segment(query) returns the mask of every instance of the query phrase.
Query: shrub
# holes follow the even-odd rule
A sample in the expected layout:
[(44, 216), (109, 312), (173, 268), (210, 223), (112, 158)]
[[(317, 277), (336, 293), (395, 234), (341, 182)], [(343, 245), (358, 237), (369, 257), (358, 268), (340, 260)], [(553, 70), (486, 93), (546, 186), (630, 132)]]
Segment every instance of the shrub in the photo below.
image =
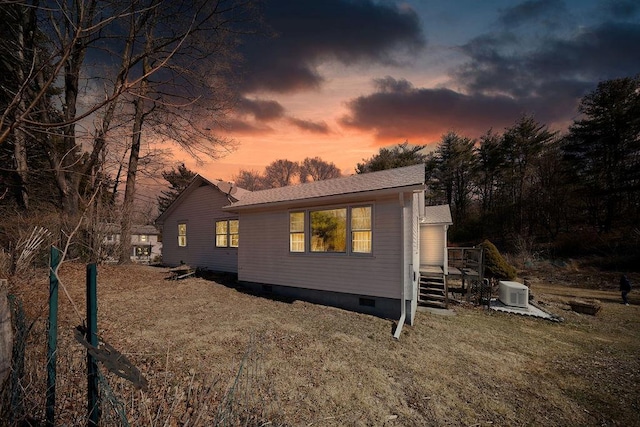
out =
[(512, 280), (516, 278), (517, 274), (516, 268), (509, 264), (500, 253), (494, 244), (487, 240), (486, 240), (479, 245), (484, 249), (485, 276), (493, 278)]

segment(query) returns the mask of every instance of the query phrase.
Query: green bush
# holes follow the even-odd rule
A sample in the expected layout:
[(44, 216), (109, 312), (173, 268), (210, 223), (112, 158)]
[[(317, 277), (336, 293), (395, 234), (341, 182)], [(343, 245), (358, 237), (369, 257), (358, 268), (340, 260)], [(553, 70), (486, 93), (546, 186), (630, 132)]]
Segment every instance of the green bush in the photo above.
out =
[(486, 240), (479, 245), (484, 249), (485, 276), (493, 278), (510, 280), (514, 280), (517, 275), (516, 269), (505, 260), (498, 250), (495, 245), (488, 240)]

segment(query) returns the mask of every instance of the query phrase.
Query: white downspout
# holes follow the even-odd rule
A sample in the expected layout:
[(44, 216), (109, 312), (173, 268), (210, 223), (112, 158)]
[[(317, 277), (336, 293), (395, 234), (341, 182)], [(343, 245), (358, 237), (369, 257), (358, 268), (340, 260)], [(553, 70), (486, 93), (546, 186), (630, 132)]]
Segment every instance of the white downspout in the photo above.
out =
[(396, 329), (393, 335), (394, 339), (399, 339), (406, 317), (405, 287), (405, 261), (404, 257), (405, 249), (405, 226), (404, 203), (404, 193), (399, 193), (399, 201), (401, 209), (401, 248), (400, 252), (401, 258), (401, 315), (398, 321)]

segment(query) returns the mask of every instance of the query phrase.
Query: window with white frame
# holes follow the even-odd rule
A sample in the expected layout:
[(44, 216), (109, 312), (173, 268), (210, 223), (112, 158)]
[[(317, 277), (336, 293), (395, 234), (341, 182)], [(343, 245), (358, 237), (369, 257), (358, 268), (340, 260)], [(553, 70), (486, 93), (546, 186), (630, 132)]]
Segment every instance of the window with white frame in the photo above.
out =
[(351, 207), (351, 250), (355, 253), (372, 253), (372, 223), (371, 206), (362, 206), (360, 207)]
[(216, 221), (215, 227), (216, 235), (216, 247), (233, 247), (237, 248), (239, 244), (239, 220), (222, 220), (220, 221)]
[[(368, 205), (304, 211), (289, 213), (290, 252), (295, 253), (311, 252), (316, 253), (339, 253), (372, 254), (372, 206)], [(307, 231), (309, 238), (307, 247), (306, 235)]]
[(187, 245), (187, 224), (185, 223), (179, 223), (178, 226), (178, 246), (181, 247), (186, 247)]
[(291, 212), (289, 221), (290, 225), (290, 252), (294, 252), (299, 253), (305, 251), (305, 231), (304, 227), (305, 221), (305, 212)]

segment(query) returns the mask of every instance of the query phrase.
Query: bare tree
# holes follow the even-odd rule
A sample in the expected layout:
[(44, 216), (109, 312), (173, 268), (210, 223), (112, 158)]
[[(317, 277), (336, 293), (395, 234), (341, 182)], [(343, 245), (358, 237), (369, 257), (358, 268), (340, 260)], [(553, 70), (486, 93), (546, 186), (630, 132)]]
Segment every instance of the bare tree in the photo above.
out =
[[(233, 148), (231, 143), (215, 137), (212, 130), (231, 102), (220, 102), (228, 93), (220, 76), (224, 71), (228, 76), (236, 35), (232, 36), (234, 22), (247, 18), (249, 0), (188, 1), (148, 0), (131, 1), (75, 0), (42, 3), (34, 0), (14, 2), (10, 11), (20, 25), (15, 25), (11, 43), (0, 43), (0, 57), (15, 60), (2, 62), (11, 65), (13, 83), (10, 89), (2, 94), (2, 114), (0, 118), (0, 143), (18, 138), (14, 145), (17, 155), (16, 169), (26, 183), (28, 166), (22, 135), (28, 135), (41, 144), (40, 151), (47, 153), (59, 192), (63, 212), (70, 216), (76, 215), (81, 201), (80, 186), (100, 169), (98, 165), (113, 130), (135, 117), (135, 101), (142, 106), (143, 118), (151, 119), (153, 110), (155, 136), (173, 140), (192, 154), (220, 156)], [(87, 131), (92, 120), (96, 124), (94, 132)], [(37, 21), (36, 32), (26, 28)], [(140, 124), (140, 134), (144, 134), (144, 125)], [(146, 43), (147, 36), (151, 36), (151, 44)], [(142, 89), (146, 84), (148, 88), (146, 95)], [(46, 100), (60, 96), (55, 102)], [(147, 69), (142, 70), (147, 57)], [(169, 106), (165, 111), (157, 106)]]
[(264, 177), (258, 172), (254, 170), (240, 170), (240, 172), (232, 178), (235, 184), (239, 187), (247, 190), (254, 191), (265, 189)]
[(300, 169), (298, 163), (284, 159), (280, 159), (273, 162), (266, 167), (264, 177), (265, 181), (269, 188), (274, 188), (287, 186), (292, 184), (294, 179), (298, 174)]
[[(141, 147), (144, 137), (150, 143), (161, 141), (172, 141), (197, 158), (202, 155), (215, 159), (231, 151), (234, 147), (233, 143), (217, 136), (210, 126), (224, 116), (231, 103), (231, 93), (220, 73), (227, 71), (231, 62), (234, 42), (229, 36), (231, 32), (230, 15), (246, 5), (241, 2), (210, 1), (206, 0), (177, 2), (166, 0), (154, 0), (151, 7), (144, 12), (145, 19), (141, 25), (131, 27), (133, 32), (140, 31), (140, 37), (144, 42), (144, 47), (139, 54), (140, 74), (139, 84), (125, 98), (130, 104), (132, 129), (126, 185), (123, 203), (121, 225), (121, 236), (124, 242), (130, 242), (131, 219)], [(129, 246), (123, 244), (119, 262), (127, 262), (129, 258)]]
[(299, 174), (300, 178), (300, 182), (317, 181), (341, 177), (341, 170), (333, 163), (327, 162), (318, 157), (311, 158), (307, 156), (300, 166)]

